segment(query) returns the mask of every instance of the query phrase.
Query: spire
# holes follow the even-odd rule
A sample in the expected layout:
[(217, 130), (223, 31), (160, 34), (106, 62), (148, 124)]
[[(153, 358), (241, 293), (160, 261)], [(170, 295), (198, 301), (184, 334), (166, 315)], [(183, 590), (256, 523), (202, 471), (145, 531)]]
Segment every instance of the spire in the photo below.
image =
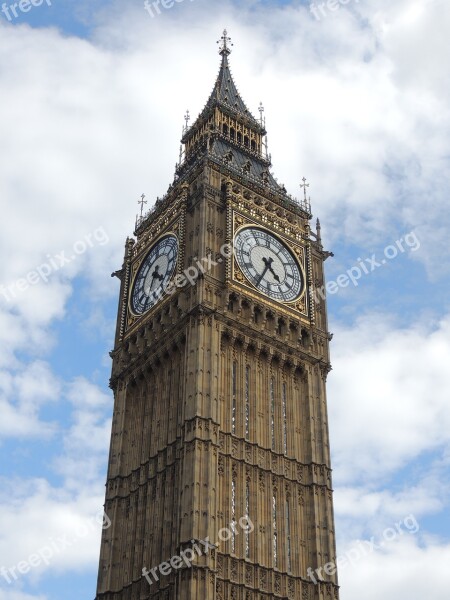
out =
[(240, 178), (251, 180), (253, 185), (270, 188), (274, 192), (281, 194), (289, 203), (289, 196), (285, 188), (278, 183), (270, 171), (271, 158), (268, 152), (265, 124), (264, 108), (261, 102), (258, 109), (259, 114), (257, 119), (252, 115), (241, 97), (232, 77), (229, 65), (232, 43), (225, 29), (218, 43), (221, 59), (220, 68), (212, 91), (202, 111), (191, 126), (187, 120), (181, 141), (185, 150), (176, 169), (176, 177), (181, 178), (197, 161), (207, 157), (208, 161), (214, 162), (226, 168)]
[(218, 104), (229, 111), (241, 114), (252, 121), (256, 125), (260, 126), (259, 122), (255, 119), (248, 109), (240, 95), (232, 77), (228, 61), (228, 57), (231, 53), (231, 48), (233, 45), (226, 29), (225, 29), (221, 38), (217, 42), (219, 45), (219, 53), (222, 57), (219, 73), (212, 92), (205, 106), (210, 107), (213, 105)]

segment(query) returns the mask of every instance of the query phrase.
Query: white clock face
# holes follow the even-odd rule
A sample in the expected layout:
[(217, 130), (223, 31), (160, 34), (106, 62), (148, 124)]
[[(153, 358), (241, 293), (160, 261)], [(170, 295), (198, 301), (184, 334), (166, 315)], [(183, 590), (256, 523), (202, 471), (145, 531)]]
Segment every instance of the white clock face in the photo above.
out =
[(164, 296), (164, 292), (174, 272), (176, 266), (178, 253), (178, 241), (175, 235), (169, 234), (160, 239), (150, 250), (139, 268), (134, 282), (131, 299), (131, 304), (133, 312), (138, 315), (142, 314), (151, 308)]
[(296, 300), (302, 293), (304, 285), (304, 280), (302, 272), (296, 259), (287, 246), (276, 237), (264, 230), (256, 227), (246, 227), (238, 232), (235, 237), (235, 254), (238, 264), (248, 281), (262, 293), (275, 300), (283, 302), (291, 302)]

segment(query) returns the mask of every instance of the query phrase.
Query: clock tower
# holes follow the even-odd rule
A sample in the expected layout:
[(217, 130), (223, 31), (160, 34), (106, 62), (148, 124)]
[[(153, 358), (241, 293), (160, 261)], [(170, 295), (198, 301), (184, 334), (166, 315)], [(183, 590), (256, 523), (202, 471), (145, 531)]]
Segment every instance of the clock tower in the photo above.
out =
[(336, 600), (338, 595), (325, 378), (330, 370), (326, 304), (317, 304), (312, 289), (324, 284), (323, 262), (329, 255), (321, 245), (320, 226), (313, 232), (310, 227), (311, 213), (305, 182), (301, 202), (292, 197), (271, 173), (262, 108), (259, 120), (249, 112), (234, 83), (229, 66), (230, 41), (225, 30), (220, 44), (221, 66), (212, 92), (196, 121), (183, 129), (181, 158), (168, 191), (147, 214), (137, 219), (134, 237), (126, 240), (123, 267), (116, 273), (121, 283), (111, 382), (115, 396), (105, 504), (112, 527), (103, 531), (96, 600), (266, 600), (278, 598), (297, 600)]

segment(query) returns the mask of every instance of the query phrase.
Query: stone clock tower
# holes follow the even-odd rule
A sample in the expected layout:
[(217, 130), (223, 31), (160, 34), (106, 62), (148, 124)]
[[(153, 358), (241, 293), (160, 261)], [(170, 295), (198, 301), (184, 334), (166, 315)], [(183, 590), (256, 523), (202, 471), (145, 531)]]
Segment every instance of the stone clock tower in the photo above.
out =
[(299, 600), (338, 599), (329, 443), (325, 384), (330, 366), (326, 306), (314, 304), (313, 286), (323, 286), (323, 262), (329, 254), (321, 246), (320, 229), (312, 233), (309, 202), (296, 200), (272, 177), (266, 148), (264, 120), (253, 118), (237, 90), (229, 68), (230, 41), (225, 31), (220, 44), (221, 66), (213, 91), (197, 120), (183, 131), (183, 154), (168, 192), (148, 214), (138, 219), (134, 239), (127, 239), (123, 267), (117, 272), (121, 285), (111, 382), (115, 397), (105, 505), (112, 526), (103, 532), (96, 600), (267, 600), (277, 598)]

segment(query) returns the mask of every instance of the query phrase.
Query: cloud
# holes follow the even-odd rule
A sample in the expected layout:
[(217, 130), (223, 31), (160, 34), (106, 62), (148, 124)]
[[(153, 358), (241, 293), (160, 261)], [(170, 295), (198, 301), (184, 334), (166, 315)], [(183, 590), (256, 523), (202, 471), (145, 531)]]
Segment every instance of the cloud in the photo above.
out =
[[(95, 564), (97, 560), (102, 524), (102, 486), (98, 486), (97, 494), (70, 496), (65, 490), (53, 488), (44, 479), (31, 479), (26, 481), (18, 479), (7, 481), (3, 479), (0, 500), (0, 521), (2, 532), (0, 543), (0, 564), (8, 569), (11, 581), (25, 582), (29, 578), (35, 581), (48, 569), (57, 572), (75, 570)], [(20, 574), (16, 571), (16, 578), (11, 570), (21, 561), (29, 561), (29, 557), (37, 553), (41, 558), (38, 565), (33, 565), (28, 573)]]
[(450, 317), (445, 317), (439, 322), (427, 326), (420, 318), (412, 328), (396, 329), (394, 319), (386, 314), (361, 317), (352, 328), (337, 327), (332, 348), (332, 360), (334, 369), (329, 379), (329, 397), (332, 447), (334, 456), (334, 465), (341, 481), (371, 481), (390, 474), (426, 451), (444, 447), (449, 444), (450, 416), (448, 410), (448, 390), (450, 386), (450, 376), (446, 366), (450, 359)]
[[(448, 569), (439, 568), (438, 565), (448, 564), (450, 557), (450, 545), (430, 540), (421, 547), (415, 538), (404, 536), (398, 540), (385, 545), (384, 550), (373, 552), (356, 560), (353, 564), (341, 569), (339, 575), (339, 580), (341, 587), (341, 595), (348, 600), (356, 600), (361, 597), (361, 590), (364, 590), (364, 598), (368, 600), (377, 600), (381, 597), (386, 600), (397, 600), (402, 597), (411, 600), (420, 600), (425, 597), (445, 598), (450, 584), (450, 574)], [(355, 544), (344, 549), (344, 553), (358, 546)]]
[(79, 493), (82, 489), (88, 496), (90, 485), (99, 485), (105, 477), (104, 464), (110, 440), (111, 426), (110, 414), (113, 402), (112, 397), (103, 392), (84, 378), (80, 376), (67, 387), (67, 397), (73, 407), (70, 428), (64, 435), (64, 450), (59, 457), (55, 459), (55, 468), (64, 477), (66, 489)]
[(0, 378), (0, 411), (2, 415), (0, 422), (0, 439), (9, 437), (42, 438), (47, 438), (55, 432), (57, 423), (41, 420), (40, 411), (46, 404), (58, 401), (60, 388), (58, 380), (54, 376), (48, 364), (41, 361), (35, 361), (22, 369), (15, 372), (2, 371)]
[[(59, 485), (52, 485), (49, 480), (40, 477), (0, 479), (0, 527), (2, 534), (0, 541), (0, 564), (10, 568), (33, 554), (45, 555), (45, 548), (52, 549), (47, 561), (43, 560), (27, 574), (20, 577), (20, 581), (37, 581), (46, 570), (50, 569), (56, 573), (77, 570), (91, 567), (98, 559), (104, 495), (105, 467), (111, 429), (110, 414), (111, 398), (81, 376), (61, 389), (61, 399), (67, 399), (72, 410), (68, 427), (63, 431), (60, 425), (58, 447), (63, 449), (54, 453), (53, 470), (63, 478)], [(35, 402), (35, 388), (31, 383), (32, 377), (28, 374), (15, 383), (24, 401)], [(44, 383), (39, 393), (45, 399), (54, 397), (56, 386), (52, 387)], [(40, 365), (34, 369), (38, 374), (43, 371), (48, 377), (48, 370)], [(42, 423), (35, 423), (35, 427), (42, 427)]]

